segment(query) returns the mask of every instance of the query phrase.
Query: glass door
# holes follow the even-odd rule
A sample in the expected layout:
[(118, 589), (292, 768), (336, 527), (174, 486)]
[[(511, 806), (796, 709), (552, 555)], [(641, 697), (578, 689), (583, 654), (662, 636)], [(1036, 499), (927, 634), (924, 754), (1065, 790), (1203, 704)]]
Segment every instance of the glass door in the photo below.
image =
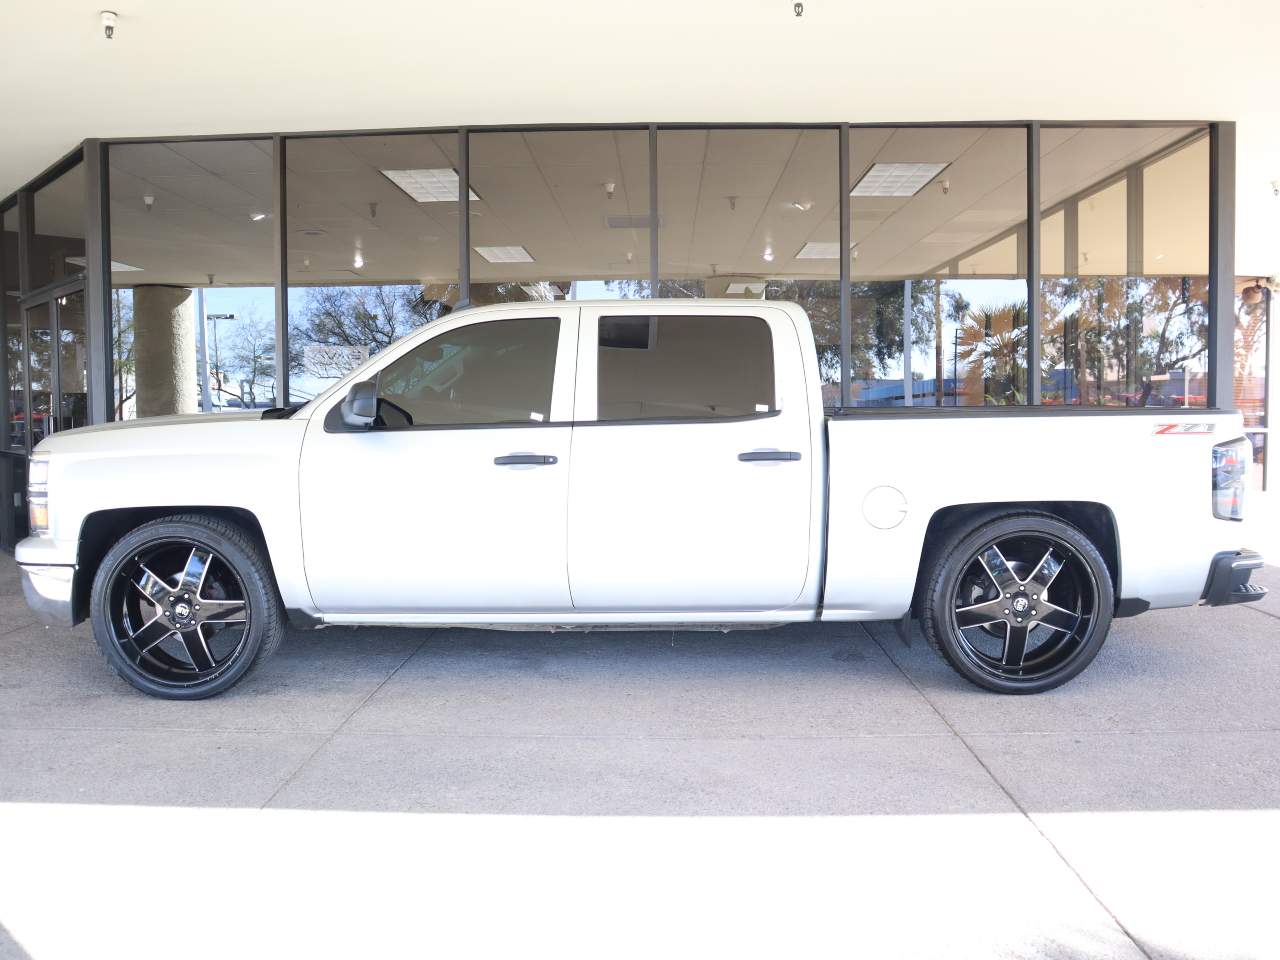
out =
[(26, 412), (26, 422), (30, 449), (34, 447), (52, 432), (56, 375), (55, 363), (53, 313), (51, 301), (46, 300), (23, 307), (27, 331), (27, 365), (29, 406)]
[(56, 406), (53, 430), (64, 430), (88, 425), (87, 387), (88, 359), (86, 337), (85, 294), (82, 288), (56, 298), (55, 307), (58, 338), (58, 402)]

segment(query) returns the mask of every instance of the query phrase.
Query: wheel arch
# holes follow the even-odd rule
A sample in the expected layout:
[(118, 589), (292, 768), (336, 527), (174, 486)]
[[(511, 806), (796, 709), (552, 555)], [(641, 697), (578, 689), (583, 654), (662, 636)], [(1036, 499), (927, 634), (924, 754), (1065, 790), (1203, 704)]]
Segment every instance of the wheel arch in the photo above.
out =
[(922, 595), (928, 570), (931, 566), (936, 552), (946, 536), (958, 529), (974, 529), (995, 517), (1014, 512), (1033, 512), (1052, 517), (1075, 526), (1094, 543), (1106, 563), (1118, 605), (1121, 593), (1121, 561), (1118, 529), (1113, 511), (1104, 504), (1092, 501), (1060, 501), (1013, 501), (955, 504), (940, 508), (931, 516), (923, 542), (911, 607), (912, 614), (919, 617), (922, 611)]
[(212, 517), (237, 525), (251, 535), (261, 548), (273, 581), (276, 577), (271, 556), (260, 521), (252, 511), (239, 507), (203, 505), (184, 505), (180, 506), (118, 508), (96, 511), (87, 515), (82, 523), (77, 552), (77, 564), (72, 593), (72, 620), (77, 623), (88, 618), (92, 585), (101, 562), (113, 545), (129, 532), (148, 522), (170, 516), (197, 514)]

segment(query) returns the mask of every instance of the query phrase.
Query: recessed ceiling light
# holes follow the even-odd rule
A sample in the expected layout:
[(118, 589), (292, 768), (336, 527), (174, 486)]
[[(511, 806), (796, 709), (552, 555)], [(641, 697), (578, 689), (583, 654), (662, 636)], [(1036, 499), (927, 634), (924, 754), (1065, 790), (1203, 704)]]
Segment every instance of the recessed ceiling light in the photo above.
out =
[(762, 254), (762, 259), (768, 262), (772, 262), (775, 256), (772, 247), (766, 247)]
[(268, 218), (269, 214), (265, 212), (251, 212), (250, 217), (251, 221), (258, 222)]
[(790, 206), (799, 211), (805, 212), (811, 209), (813, 205), (811, 201), (791, 201)]
[(901, 163), (875, 163), (868, 169), (850, 192), (853, 197), (912, 197), (949, 165), (947, 163), (927, 162), (905, 162)]
[(354, 255), (352, 263), (354, 269), (362, 269), (365, 264), (364, 258), (362, 252), (357, 249)]
[(828, 259), (832, 260), (838, 259), (840, 254), (839, 242), (811, 241), (806, 243), (796, 255), (795, 259)]
[[(112, 272), (141, 272), (144, 268), (134, 266), (113, 260), (109, 264)], [(77, 266), (86, 267), (86, 258), (81, 256), (65, 257), (66, 262)]]
[[(434, 169), (382, 170), (383, 175), (393, 182), (415, 201), (420, 203), (435, 202), (457, 202), (459, 198), (459, 180), (457, 171), (449, 168)], [(471, 201), (480, 199), (473, 189), (468, 188)]]
[(534, 262), (534, 257), (521, 245), (501, 245), (499, 246), (478, 246), (474, 247), (475, 252), (491, 263), (503, 263)]
[(311, 227), (313, 228), (304, 228), (297, 231), (299, 235), (312, 238), (326, 237), (327, 233), (324, 229)]

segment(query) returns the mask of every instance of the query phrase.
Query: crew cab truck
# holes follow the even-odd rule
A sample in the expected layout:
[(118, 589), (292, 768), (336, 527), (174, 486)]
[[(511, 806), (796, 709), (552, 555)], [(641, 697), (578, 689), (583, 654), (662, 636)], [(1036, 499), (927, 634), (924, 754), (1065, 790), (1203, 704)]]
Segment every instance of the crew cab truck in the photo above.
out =
[(29, 604), (47, 622), (68, 625), (88, 618), (106, 661), (133, 686), (156, 696), (193, 700), (231, 688), (278, 645), (287, 625), (461, 625), (502, 628), (732, 628), (797, 622), (918, 619), (929, 643), (965, 678), (994, 692), (1027, 693), (1051, 689), (1079, 673), (1099, 651), (1113, 618), (1160, 607), (1251, 601), (1265, 593), (1248, 579), (1263, 558), (1242, 546), (1244, 479), (1249, 457), (1239, 414), (1198, 409), (928, 408), (824, 412), (815, 342), (803, 310), (783, 301), (541, 302), (460, 310), (409, 335), (300, 408), (114, 423), (59, 433), (38, 444), (30, 468), (31, 535), (15, 550)]

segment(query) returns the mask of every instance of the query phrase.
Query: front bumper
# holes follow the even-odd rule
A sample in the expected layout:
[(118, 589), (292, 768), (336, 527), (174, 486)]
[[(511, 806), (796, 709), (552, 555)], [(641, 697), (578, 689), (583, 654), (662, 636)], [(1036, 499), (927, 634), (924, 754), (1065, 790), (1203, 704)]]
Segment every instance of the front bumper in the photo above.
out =
[(47, 625), (69, 627), (75, 625), (73, 606), (73, 589), (76, 567), (72, 565), (52, 565), (20, 564), (23, 591), (27, 604), (40, 622)]
[(1268, 594), (1267, 588), (1249, 582), (1253, 570), (1261, 568), (1265, 562), (1261, 555), (1252, 550), (1238, 550), (1216, 554), (1211, 564), (1209, 575), (1202, 598), (1205, 603), (1212, 606), (1255, 601), (1260, 600)]

